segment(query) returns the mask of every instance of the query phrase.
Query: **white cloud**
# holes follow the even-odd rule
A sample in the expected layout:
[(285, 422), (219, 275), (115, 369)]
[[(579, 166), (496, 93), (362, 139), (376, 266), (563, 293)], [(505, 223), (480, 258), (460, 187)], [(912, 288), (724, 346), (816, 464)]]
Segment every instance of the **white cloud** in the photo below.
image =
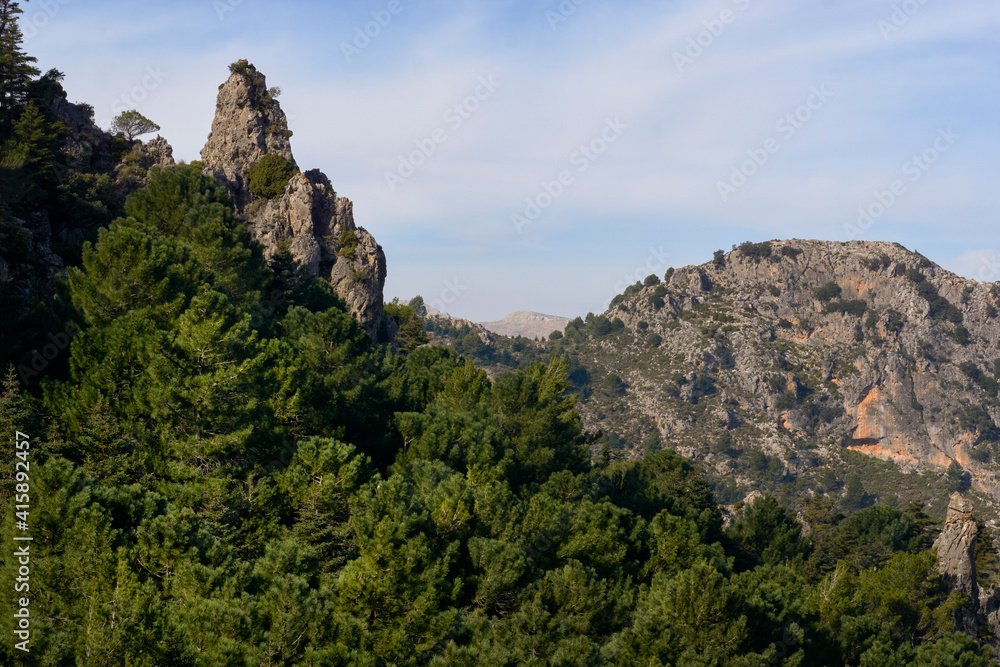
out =
[(986, 249), (971, 250), (949, 261), (941, 263), (944, 267), (961, 276), (983, 282), (995, 282), (1000, 281), (1000, 252), (991, 248)]
[[(973, 244), (991, 230), (1000, 210), (995, 184), (1000, 136), (989, 100), (998, 97), (993, 37), (1000, 26), (1000, 7), (992, 0), (929, 3), (885, 40), (876, 23), (891, 13), (890, 3), (842, 3), (826, 8), (795, 2), (733, 2), (620, 5), (591, 0), (552, 32), (543, 13), (557, 3), (521, 3), (449, 9), (414, 1), (350, 64), (337, 48), (368, 11), (294, 2), (284, 14), (283, 32), (276, 34), (249, 2), (221, 23), (206, 2), (177, 2), (169, 15), (98, 15), (69, 5), (48, 30), (31, 41), (49, 65), (65, 70), (72, 99), (92, 102), (99, 112), (141, 83), (146, 65), (161, 65), (171, 75), (137, 107), (162, 125), (179, 158), (196, 159), (210, 128), (217, 85), (227, 76), (227, 63), (248, 56), (285, 93), (281, 99), (295, 133), (291, 145), (302, 168), (322, 167), (340, 194), (354, 200), (357, 219), (387, 245), (391, 285), (398, 274), (412, 282), (427, 267), (479, 272), (481, 302), (500, 303), (503, 294), (538, 294), (537, 286), (571, 273), (577, 257), (556, 254), (552, 269), (527, 264), (511, 273), (511, 257), (478, 254), (484, 243), (529, 256), (571, 237), (588, 239), (588, 267), (578, 289), (591, 294), (587, 281), (616, 281), (623, 260), (600, 261), (606, 227), (631, 236), (615, 239), (617, 253), (630, 243), (643, 252), (647, 238), (682, 223), (686, 254), (702, 262), (715, 246), (719, 229), (743, 238), (818, 237), (844, 241), (843, 225), (896, 177), (905, 161), (926, 147), (940, 127), (953, 125), (963, 139), (922, 177), (863, 238), (882, 238), (906, 228), (923, 248)], [(509, 216), (568, 164), (574, 149), (598, 134), (606, 117), (620, 116), (630, 127), (524, 234), (514, 234)], [(716, 185), (769, 138), (779, 138), (779, 150), (724, 204)], [(383, 176), (438, 127), (449, 137), (393, 194)], [(727, 7), (736, 17), (681, 74), (672, 57)], [(502, 84), (459, 128), (447, 127), (442, 115), (490, 74)], [(811, 87), (826, 85), (834, 96), (790, 137), (781, 137), (774, 124), (808, 100)], [(424, 263), (397, 245), (418, 229), (441, 241), (441, 254)], [(570, 314), (572, 283), (560, 283), (550, 311)], [(452, 259), (463, 253), (477, 258), (469, 265)], [(96, 34), (120, 35), (98, 44)]]

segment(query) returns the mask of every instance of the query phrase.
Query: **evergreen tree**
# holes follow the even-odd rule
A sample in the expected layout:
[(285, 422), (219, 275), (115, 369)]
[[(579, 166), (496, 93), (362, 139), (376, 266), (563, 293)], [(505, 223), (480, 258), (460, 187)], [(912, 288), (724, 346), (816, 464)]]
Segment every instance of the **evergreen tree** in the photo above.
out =
[(144, 116), (136, 110), (128, 110), (113, 119), (110, 129), (112, 133), (124, 135), (127, 141), (131, 142), (138, 136), (160, 130), (160, 126), (155, 123)]
[(26, 54), (22, 49), (23, 35), (20, 29), (18, 18), (23, 12), (19, 7), (19, 2), (12, 0), (0, 0), (0, 139), (5, 139), (10, 135), (17, 108), (24, 102), (30, 80), (41, 73), (33, 64), (38, 60)]

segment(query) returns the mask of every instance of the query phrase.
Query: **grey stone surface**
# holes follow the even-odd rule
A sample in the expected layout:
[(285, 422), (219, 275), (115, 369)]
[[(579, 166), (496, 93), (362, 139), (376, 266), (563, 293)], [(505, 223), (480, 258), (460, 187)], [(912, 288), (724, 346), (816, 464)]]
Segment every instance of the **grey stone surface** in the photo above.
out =
[(278, 154), (296, 166), (291, 149), (286, 117), (277, 100), (267, 87), (265, 77), (246, 61), (242, 61), (219, 90), (212, 130), (201, 153), (205, 170), (230, 192), (238, 212), (247, 221), (253, 237), (263, 244), (268, 259), (286, 242), (292, 255), (315, 275), (328, 279), (372, 337), (377, 336), (383, 321), (383, 290), (386, 274), (385, 252), (371, 234), (354, 222), (353, 202), (337, 195), (327, 177), (317, 169), (294, 174), (282, 195), (275, 199), (255, 197), (248, 188), (247, 171), (267, 154)]

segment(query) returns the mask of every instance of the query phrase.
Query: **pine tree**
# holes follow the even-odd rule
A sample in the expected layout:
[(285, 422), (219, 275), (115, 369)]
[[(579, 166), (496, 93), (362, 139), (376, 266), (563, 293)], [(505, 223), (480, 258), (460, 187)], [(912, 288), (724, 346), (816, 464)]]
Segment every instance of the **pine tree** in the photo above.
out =
[(30, 101), (23, 106), (19, 116), (14, 125), (14, 136), (19, 144), (25, 147), (26, 155), (23, 166), (30, 178), (30, 184), (27, 195), (28, 200), (40, 202), (40, 198), (44, 193), (52, 191), (57, 184), (55, 165), (58, 149), (58, 142), (61, 132), (66, 127), (60, 123), (51, 123), (47, 120), (34, 102)]
[(111, 132), (117, 134), (123, 134), (127, 141), (131, 142), (138, 136), (160, 130), (160, 126), (144, 116), (136, 110), (127, 110), (112, 120)]
[(27, 93), (28, 85), (32, 78), (39, 75), (41, 71), (32, 65), (37, 59), (26, 54), (22, 49), (23, 36), (18, 23), (18, 16), (23, 13), (19, 7), (19, 3), (13, 0), (0, 0), (0, 137), (7, 138), (10, 134), (17, 108), (24, 100)]

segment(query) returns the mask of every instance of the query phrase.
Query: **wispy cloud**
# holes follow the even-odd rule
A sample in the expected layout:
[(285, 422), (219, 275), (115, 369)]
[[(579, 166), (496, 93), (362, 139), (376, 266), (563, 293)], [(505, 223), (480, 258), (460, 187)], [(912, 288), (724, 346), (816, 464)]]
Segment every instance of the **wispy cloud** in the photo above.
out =
[[(995, 35), (1000, 27), (1000, 6), (991, 0), (926, 3), (886, 38), (879, 24), (893, 13), (893, 2), (834, 3), (755, 0), (622, 4), (588, 0), (554, 30), (545, 14), (559, 4), (513, 0), (487, 5), (411, 0), (360, 54), (347, 61), (338, 46), (386, 4), (374, 1), (347, 7), (302, 1), (281, 5), (281, 27), (275, 28), (274, 8), (244, 1), (220, 21), (209, 0), (151, 4), (148, 9), (111, 12), (112, 2), (69, 3), (29, 45), (45, 64), (65, 70), (71, 97), (103, 107), (133, 88), (147, 65), (160, 65), (172, 75), (142, 102), (142, 111), (161, 124), (178, 157), (195, 160), (211, 125), (215, 93), (230, 61), (246, 56), (283, 89), (298, 163), (326, 170), (338, 192), (355, 200), (357, 217), (388, 250), (390, 296), (433, 290), (444, 279), (427, 268), (467, 275), (470, 286), (455, 312), (483, 320), (501, 317), (504, 309), (601, 310), (608, 297), (598, 286), (614, 281), (660, 236), (672, 236), (676, 264), (705, 260), (715, 248), (750, 238), (814, 237), (844, 240), (844, 224), (944, 127), (953, 126), (963, 137), (866, 235), (961, 255), (991, 231), (1000, 209), (996, 187), (1000, 134), (995, 122), (1000, 86)], [(615, 115), (627, 120), (630, 129), (552, 205), (542, 221), (516, 234), (509, 215), (560, 171), (576, 148)], [(404, 152), (441, 125), (445, 111), (468, 95), (481, 76), (493, 76), (503, 84), (403, 186), (390, 193), (383, 177)], [(781, 146), (734, 197), (721, 201), (716, 183), (772, 136)], [(775, 125), (823, 84), (834, 94), (793, 136), (783, 137)], [(699, 57), (680, 72), (673, 56), (708, 29)], [(417, 255), (406, 250), (420, 236), (436, 240)]]

